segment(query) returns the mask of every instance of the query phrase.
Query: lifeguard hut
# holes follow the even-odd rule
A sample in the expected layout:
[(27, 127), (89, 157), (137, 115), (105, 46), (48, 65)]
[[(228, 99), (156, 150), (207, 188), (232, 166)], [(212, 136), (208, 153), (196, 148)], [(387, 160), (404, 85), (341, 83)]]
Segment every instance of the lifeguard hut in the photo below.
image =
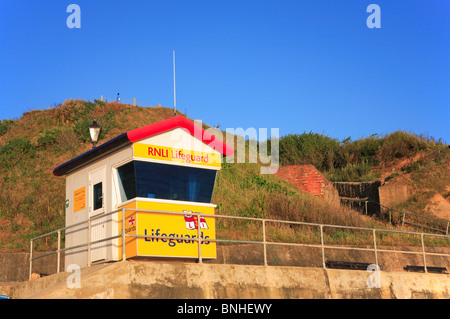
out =
[[(183, 116), (176, 117), (126, 132), (55, 168), (54, 175), (66, 177), (66, 227), (77, 225), (67, 230), (65, 236), (65, 264), (76, 264), (82, 267), (101, 260), (110, 261), (142, 257), (177, 258), (199, 258), (199, 245), (202, 258), (216, 258), (216, 244), (208, 239), (215, 239), (215, 219), (210, 217), (214, 212), (215, 205), (211, 201), (217, 172), (221, 169), (222, 156), (233, 154), (234, 149)], [(123, 237), (122, 228), (127, 235), (144, 235), (149, 237)], [(201, 237), (201, 246), (194, 239)]]

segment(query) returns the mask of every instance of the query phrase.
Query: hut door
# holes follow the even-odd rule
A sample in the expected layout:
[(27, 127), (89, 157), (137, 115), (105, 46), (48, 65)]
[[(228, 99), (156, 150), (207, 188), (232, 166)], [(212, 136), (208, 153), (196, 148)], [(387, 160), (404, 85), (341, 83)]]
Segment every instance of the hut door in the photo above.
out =
[[(89, 175), (89, 216), (92, 217), (101, 215), (105, 213), (105, 204), (106, 200), (105, 195), (105, 190), (106, 168), (103, 167), (92, 172)], [(100, 218), (102, 217), (94, 219), (91, 223), (91, 242), (103, 239), (106, 237), (106, 217)], [(91, 245), (91, 262), (106, 259), (106, 242), (102, 242)]]

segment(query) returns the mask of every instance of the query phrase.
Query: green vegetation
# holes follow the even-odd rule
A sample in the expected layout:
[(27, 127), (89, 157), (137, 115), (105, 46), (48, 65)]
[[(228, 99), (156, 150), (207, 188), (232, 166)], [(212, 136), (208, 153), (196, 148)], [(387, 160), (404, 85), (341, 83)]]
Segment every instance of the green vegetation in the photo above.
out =
[(0, 120), (0, 136), (4, 135), (15, 122), (15, 120), (10, 119), (8, 120)]
[[(145, 108), (112, 102), (73, 100), (68, 100), (45, 110), (25, 112), (19, 120), (0, 120), (0, 218), (0, 250), (15, 251), (28, 250), (29, 239), (64, 226), (65, 202), (65, 182), (63, 177), (56, 177), (51, 173), (55, 167), (91, 149), (87, 127), (95, 118), (103, 128), (100, 138), (102, 143), (126, 131), (172, 117), (173, 109), (161, 107)], [(375, 136), (355, 141), (341, 141), (316, 133), (291, 134), (280, 138), (280, 160), (282, 165), (297, 164), (313, 164), (332, 180), (364, 180), (380, 176), (375, 167), (422, 152), (427, 155), (422, 160), (405, 163), (401, 173), (410, 173), (412, 179), (444, 194), (446, 185), (450, 185), (450, 176), (439, 172), (450, 162), (449, 150), (442, 142), (399, 131), (382, 137)], [(212, 202), (217, 204), (217, 213), (223, 215), (265, 218), (315, 223), (374, 228), (396, 228), (385, 223), (343, 207), (335, 206), (302, 191), (272, 175), (259, 175), (260, 164), (224, 163), (222, 169), (218, 174)], [(217, 222), (217, 231), (219, 238), (261, 240), (261, 223), (220, 218)], [(284, 241), (316, 242), (321, 239), (317, 228), (284, 225), (273, 223), (267, 225), (268, 236)], [(370, 235), (336, 229), (325, 229), (325, 240), (329, 243), (371, 243)], [(56, 236), (52, 236), (36, 243), (36, 250), (47, 250), (55, 247)], [(387, 235), (379, 240), (387, 244), (394, 240), (413, 242), (396, 235)], [(402, 177), (392, 174), (391, 179)]]
[(441, 195), (445, 199), (450, 199), (450, 152), (445, 150), (437, 151), (431, 152), (418, 160), (407, 164), (401, 167), (401, 172), (408, 174), (409, 178), (410, 179), (404, 182), (410, 185), (420, 185), (420, 187), (415, 186), (416, 192), (409, 200), (394, 207), (395, 209), (415, 212), (419, 212), (423, 215), (430, 216), (430, 213), (425, 209), (430, 203), (430, 199), (437, 194)]
[[(53, 176), (52, 172), (55, 167), (91, 148), (87, 128), (95, 118), (102, 125), (101, 142), (108, 140), (128, 130), (162, 120), (172, 116), (174, 111), (164, 108), (140, 108), (118, 103), (107, 103), (100, 101), (69, 100), (41, 111), (35, 110), (24, 113), (19, 120), (0, 120), (0, 249), (17, 250), (28, 250), (29, 242), (31, 238), (64, 226), (65, 178)], [(48, 238), (35, 244), (38, 250), (45, 250), (55, 243), (55, 238)]]
[[(292, 165), (311, 164), (324, 173), (327, 178), (332, 181), (366, 181), (381, 177), (373, 168), (387, 164), (397, 159), (406, 158), (420, 152), (438, 151), (441, 157), (448, 153), (448, 147), (441, 140), (437, 141), (432, 138), (401, 131), (397, 131), (384, 136), (374, 135), (370, 137), (354, 141), (348, 138), (341, 142), (336, 139), (315, 133), (291, 134), (280, 138), (280, 164), (285, 165)], [(419, 162), (413, 165), (420, 165)]]

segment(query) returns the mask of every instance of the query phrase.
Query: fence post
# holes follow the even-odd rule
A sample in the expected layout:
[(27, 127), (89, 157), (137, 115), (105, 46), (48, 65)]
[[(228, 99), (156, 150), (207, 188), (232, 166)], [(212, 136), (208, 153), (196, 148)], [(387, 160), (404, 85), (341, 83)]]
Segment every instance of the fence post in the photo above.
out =
[(368, 202), (366, 199), (365, 204), (365, 215), (368, 215)]
[(377, 249), (376, 240), (376, 231), (377, 230), (373, 229), (373, 235), (374, 245), (375, 259), (375, 263), (378, 267)]
[(197, 231), (198, 249), (198, 263), (202, 264), (201, 247), (201, 235), (200, 218), (200, 214), (198, 214), (197, 217)]
[(33, 239), (31, 239), (30, 244), (30, 261), (29, 276), (29, 280), (31, 280), (32, 270), (32, 261), (33, 255), (32, 257), (33, 251)]
[(126, 245), (125, 238), (126, 240), (125, 227), (125, 208), (122, 208), (122, 261), (125, 261), (126, 259)]
[(322, 260), (322, 266), (324, 270), (326, 268), (325, 259), (324, 243), (323, 232), (323, 225), (320, 225), (320, 229), (321, 243)]
[(134, 96), (133, 101), (133, 106), (136, 106), (136, 99)]
[(421, 233), (421, 238), (422, 250), (423, 256), (424, 270), (426, 274), (427, 272), (426, 260), (425, 249), (423, 235), (423, 233)]
[(402, 222), (402, 226), (403, 228), (404, 224), (406, 213), (403, 212)]
[(58, 230), (58, 243), (57, 260), (57, 273), (61, 272), (60, 271), (60, 248), (61, 248), (60, 244), (61, 230)]
[(264, 264), (265, 266), (269, 265), (267, 263), (267, 259), (266, 242), (265, 225), (265, 220), (262, 220), (263, 237), (263, 243), (264, 259)]
[(448, 220), (447, 222), (446, 235), (448, 235), (449, 227), (450, 222)]

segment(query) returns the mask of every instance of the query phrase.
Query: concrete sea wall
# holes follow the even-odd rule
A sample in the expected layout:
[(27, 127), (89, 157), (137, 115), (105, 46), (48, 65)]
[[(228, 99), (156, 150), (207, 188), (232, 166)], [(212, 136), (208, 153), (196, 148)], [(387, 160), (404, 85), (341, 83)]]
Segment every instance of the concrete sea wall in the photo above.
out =
[(170, 262), (126, 261), (95, 266), (81, 271), (80, 288), (69, 288), (67, 284), (68, 273), (61, 273), (18, 284), (14, 289), (13, 298), (131, 298), (136, 299), (140, 298), (221, 299), (235, 298), (258, 299), (283, 299), (294, 298), (337, 299), (352, 298), (365, 299), (382, 298), (386, 299), (397, 298), (407, 299), (414, 298), (450, 299), (450, 276), (445, 274), (433, 274), (398, 272), (379, 272), (379, 287), (369, 288), (368, 279), (374, 274), (364, 271), (313, 268), (303, 267), (283, 267), (244, 265), (224, 265)]

